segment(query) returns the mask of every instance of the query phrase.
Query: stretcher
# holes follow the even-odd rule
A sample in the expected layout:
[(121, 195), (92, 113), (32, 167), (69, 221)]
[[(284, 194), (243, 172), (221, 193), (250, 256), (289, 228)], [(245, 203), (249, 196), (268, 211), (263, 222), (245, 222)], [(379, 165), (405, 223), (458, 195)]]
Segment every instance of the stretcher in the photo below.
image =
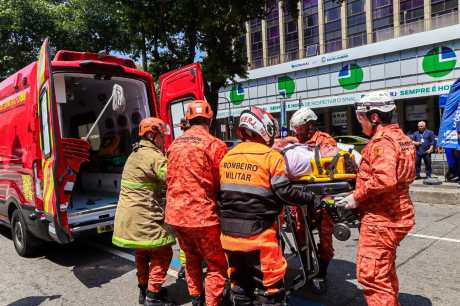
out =
[[(340, 150), (335, 156), (319, 158), (319, 154), (315, 153), (315, 159), (311, 161), (311, 174), (296, 178), (293, 182), (294, 187), (303, 190), (308, 190), (320, 196), (331, 196), (330, 200), (322, 202), (322, 207), (331, 217), (334, 222), (333, 235), (339, 240), (343, 241), (348, 240), (351, 234), (350, 228), (357, 227), (358, 219), (356, 213), (335, 206), (335, 202), (350, 194), (354, 189), (355, 185), (357, 168), (353, 154), (349, 151)], [(285, 281), (286, 289), (288, 293), (299, 290), (318, 275), (320, 269), (317, 244), (313, 232), (320, 227), (322, 213), (310, 209), (306, 206), (300, 206), (301, 214), (294, 215), (292, 206), (286, 206), (280, 222), (280, 230), (281, 242), (288, 261), (288, 272)], [(304, 224), (305, 232), (305, 243), (300, 242), (296, 230), (296, 216)]]

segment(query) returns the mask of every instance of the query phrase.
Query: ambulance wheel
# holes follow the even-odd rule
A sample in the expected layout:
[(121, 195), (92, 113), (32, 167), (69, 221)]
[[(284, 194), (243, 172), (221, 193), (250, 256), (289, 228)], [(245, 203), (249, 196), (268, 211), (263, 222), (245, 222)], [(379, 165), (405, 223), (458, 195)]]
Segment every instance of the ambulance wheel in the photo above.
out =
[(32, 236), (27, 229), (26, 224), (22, 215), (20, 211), (17, 209), (13, 212), (11, 221), (12, 227), (11, 227), (13, 243), (17, 253), (23, 257), (28, 257), (34, 254), (36, 250), (38, 243), (38, 239)]

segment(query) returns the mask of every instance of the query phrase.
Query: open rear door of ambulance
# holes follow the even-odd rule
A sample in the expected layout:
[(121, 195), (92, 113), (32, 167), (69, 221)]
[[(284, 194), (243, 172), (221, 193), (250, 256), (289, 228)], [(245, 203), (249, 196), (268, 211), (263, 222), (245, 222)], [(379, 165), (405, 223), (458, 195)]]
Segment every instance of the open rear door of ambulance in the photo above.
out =
[(70, 240), (70, 234), (67, 222), (66, 203), (60, 205), (59, 200), (57, 178), (58, 180), (60, 168), (58, 160), (59, 156), (60, 134), (56, 103), (55, 101), (49, 47), (48, 37), (44, 42), (41, 48), (37, 66), (37, 78), (38, 108), (40, 127), (40, 144), (42, 155), (43, 187), (43, 208), (46, 218), (49, 222), (49, 235), (56, 241), (60, 243), (68, 243)]
[(188, 103), (194, 100), (205, 98), (204, 93), (204, 81), (200, 64), (194, 63), (169, 72), (160, 76), (160, 116), (171, 128), (171, 135), (166, 138), (166, 145), (170, 144), (174, 138), (176, 138), (182, 134), (180, 127), (180, 120), (185, 117), (185, 108)]

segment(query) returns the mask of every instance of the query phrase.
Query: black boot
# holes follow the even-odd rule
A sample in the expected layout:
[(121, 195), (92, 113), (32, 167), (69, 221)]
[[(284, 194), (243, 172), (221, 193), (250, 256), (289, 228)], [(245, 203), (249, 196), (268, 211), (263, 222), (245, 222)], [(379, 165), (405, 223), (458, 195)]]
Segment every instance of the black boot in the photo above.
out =
[(139, 289), (139, 304), (142, 305), (145, 303), (147, 287), (147, 285), (142, 285), (140, 284), (138, 285)]
[(269, 294), (266, 292), (256, 289), (255, 292), (255, 299), (253, 305), (256, 306), (281, 306), (286, 305), (286, 296), (285, 291), (284, 289), (280, 289), (277, 293), (273, 294)]
[(313, 293), (320, 295), (326, 294), (327, 290), (327, 281), (326, 279), (327, 275), (327, 271), (329, 263), (320, 259), (319, 262), (319, 272), (317, 276), (310, 280), (310, 287)]
[(181, 265), (180, 270), (178, 272), (178, 278), (181, 279), (185, 279), (185, 266), (183, 265)]
[(190, 297), (192, 298), (192, 306), (205, 306), (205, 298), (204, 294), (199, 295), (201, 296), (194, 296)]
[(154, 293), (147, 290), (146, 297), (144, 305), (147, 306), (176, 306), (176, 304), (167, 300), (165, 297), (163, 292)]

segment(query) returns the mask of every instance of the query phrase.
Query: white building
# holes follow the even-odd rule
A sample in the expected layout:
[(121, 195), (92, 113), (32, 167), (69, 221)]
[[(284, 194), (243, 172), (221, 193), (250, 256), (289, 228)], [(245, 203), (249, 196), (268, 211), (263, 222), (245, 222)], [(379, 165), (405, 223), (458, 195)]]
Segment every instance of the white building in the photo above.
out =
[(222, 136), (228, 137), (229, 114), (236, 117), (244, 109), (251, 105), (262, 106), (279, 118), (281, 105), (285, 105), (288, 119), (299, 106), (310, 106), (318, 115), (321, 128), (334, 134), (361, 134), (360, 128), (355, 118), (352, 104), (364, 94), (374, 90), (385, 90), (397, 100), (398, 120), (403, 129), (408, 132), (415, 130), (418, 120), (427, 120), (429, 128), (437, 131), (439, 124), (438, 96), (448, 92), (451, 84), (460, 76), (460, 49), (459, 0), (403, 0), (346, 0), (340, 4), (329, 0), (304, 0), (299, 3), (300, 13), (297, 21), (288, 15), (280, 2), (272, 1), (273, 9), (266, 20), (256, 20), (246, 24), (247, 32), (242, 38), (246, 43), (246, 53), (250, 67), (247, 78), (220, 90), (218, 115)]

